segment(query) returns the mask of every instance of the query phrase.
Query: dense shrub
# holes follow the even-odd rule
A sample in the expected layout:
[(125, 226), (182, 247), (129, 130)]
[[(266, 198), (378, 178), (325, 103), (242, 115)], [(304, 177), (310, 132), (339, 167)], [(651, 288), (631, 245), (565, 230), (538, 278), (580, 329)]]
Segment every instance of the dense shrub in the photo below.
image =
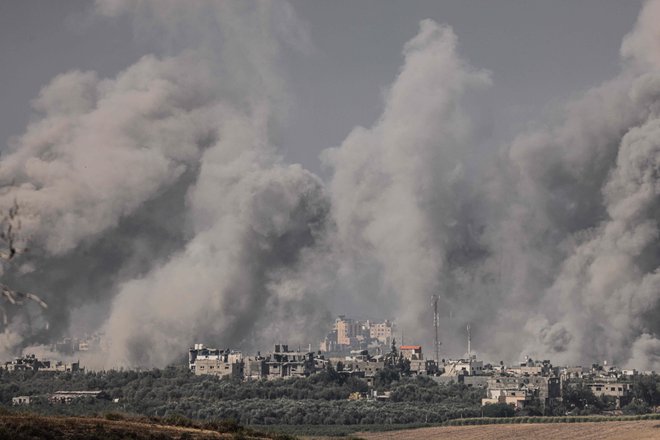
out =
[(624, 407), (622, 409), (624, 414), (637, 415), (650, 413), (651, 409), (648, 404), (644, 401), (640, 399), (635, 399)]
[(494, 404), (489, 404), (484, 406), (482, 410), (483, 416), (488, 417), (511, 417), (515, 415), (515, 411), (514, 406), (503, 403), (496, 403)]

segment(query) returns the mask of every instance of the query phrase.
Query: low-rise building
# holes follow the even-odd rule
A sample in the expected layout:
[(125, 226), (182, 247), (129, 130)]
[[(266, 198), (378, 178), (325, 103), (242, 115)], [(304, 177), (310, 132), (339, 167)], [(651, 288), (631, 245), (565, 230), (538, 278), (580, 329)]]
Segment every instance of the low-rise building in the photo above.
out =
[(57, 391), (53, 393), (48, 396), (48, 402), (55, 404), (67, 404), (71, 403), (76, 400), (87, 398), (102, 399), (109, 399), (106, 393), (100, 390), (96, 391), (84, 391)]
[(43, 367), (43, 363), (39, 360), (38, 360), (34, 354), (29, 354), (24, 356), (16, 358), (11, 361), (5, 362), (2, 366), (2, 368), (8, 371), (36, 371)]
[(567, 366), (560, 369), (560, 373), (563, 380), (572, 379), (577, 379), (582, 378), (584, 374), (588, 372), (589, 370), (581, 366)]
[(487, 387), (490, 376), (482, 375), (475, 375), (471, 376), (465, 375), (461, 375), (459, 378), (459, 383), (462, 383), (468, 387), (481, 387), (479, 388)]
[(487, 381), (487, 397), (481, 400), (483, 405), (491, 403), (509, 403), (514, 404), (517, 408), (521, 408), (535, 398), (539, 400), (541, 404), (547, 405), (553, 400), (561, 398), (561, 380), (557, 377), (533, 376), (492, 376)]
[(242, 380), (244, 375), (244, 363), (240, 361), (234, 362), (229, 362), (223, 357), (217, 357), (219, 358), (199, 359), (196, 361), (195, 370), (195, 375), (213, 375), (221, 377), (229, 377)]
[(423, 360), (422, 345), (403, 345), (399, 347), (399, 349), (402, 357), (410, 361), (415, 360)]
[(370, 377), (374, 377), (377, 373), (385, 368), (385, 364), (384, 361), (368, 360), (347, 360), (343, 365), (343, 371), (350, 373), (362, 373), (360, 375), (366, 378)]
[(84, 370), (80, 366), (79, 362), (65, 363), (60, 361), (40, 360), (33, 354), (29, 354), (4, 363), (0, 368), (10, 371), (32, 371), (55, 372), (76, 372)]
[(257, 380), (266, 379), (268, 375), (268, 370), (265, 358), (259, 354), (254, 357), (248, 357), (244, 362), (244, 380)]
[(531, 391), (524, 387), (510, 386), (512, 387), (501, 387), (493, 389), (489, 387), (487, 397), (482, 399), (482, 405), (485, 405), (499, 403), (503, 403), (512, 405), (517, 409), (522, 409), (531, 402), (533, 395)]
[(425, 359), (427, 360), (421, 359), (417, 360), (410, 360), (410, 370), (411, 374), (418, 375), (430, 375), (437, 374), (438, 370), (437, 365), (434, 360)]
[(473, 376), (474, 375), (481, 375), (483, 371), (483, 361), (477, 360), (475, 355), (471, 355), (468, 359), (446, 360), (444, 363), (444, 371), (443, 375), (455, 377), (461, 375)]
[(196, 375), (212, 375), (222, 377), (230, 377), (243, 380), (244, 375), (244, 365), (242, 357), (242, 353), (231, 350), (224, 350), (207, 348), (202, 344), (195, 344), (195, 346), (189, 350), (189, 369)]
[(273, 379), (291, 377), (305, 377), (315, 372), (314, 352), (289, 351), (288, 345), (284, 344), (276, 344), (273, 352), (266, 357), (265, 363), (267, 370), (267, 379)]
[(598, 381), (589, 384), (589, 387), (595, 396), (600, 397), (613, 397), (616, 401), (616, 407), (619, 408), (629, 403), (632, 397), (633, 384), (622, 382)]
[(16, 396), (12, 398), (12, 405), (18, 406), (19, 405), (29, 405), (33, 402), (34, 398), (33, 396)]
[(558, 369), (554, 368), (549, 360), (536, 361), (528, 357), (526, 357), (524, 361), (515, 366), (506, 369), (506, 373), (518, 376), (544, 376), (557, 375)]
[(52, 372), (76, 372), (81, 371), (79, 362), (66, 363), (59, 361), (43, 361), (39, 371)]

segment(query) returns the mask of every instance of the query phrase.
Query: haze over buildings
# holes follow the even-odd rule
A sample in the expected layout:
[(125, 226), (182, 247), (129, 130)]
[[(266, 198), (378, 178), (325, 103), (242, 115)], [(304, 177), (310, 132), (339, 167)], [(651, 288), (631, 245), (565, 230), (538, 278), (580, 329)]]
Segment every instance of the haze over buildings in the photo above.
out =
[[(660, 363), (660, 246), (660, 2), (594, 2), (591, 7), (564, 4), (549, 39), (576, 29), (574, 41), (557, 41), (570, 54), (594, 27), (607, 36), (578, 52), (572, 65), (560, 57), (545, 70), (575, 71), (577, 82), (546, 83), (548, 90), (532, 90), (533, 76), (551, 77), (553, 72), (533, 70), (534, 61), (552, 55), (522, 53), (514, 58), (503, 45), (492, 55), (493, 65), (480, 65), (470, 19), (453, 29), (450, 17), (483, 17), (482, 7), (510, 16), (506, 27), (494, 12), (492, 29), (533, 45), (537, 34), (527, 25), (541, 19), (524, 5), (468, 2), (436, 9), (421, 2), (406, 2), (407, 14), (418, 15), (414, 30), (406, 13), (400, 20), (406, 35), (394, 46), (388, 38), (371, 47), (353, 20), (364, 20), (363, 2), (341, 4), (319, 24), (318, 14), (327, 6), (305, 2), (203, 2), (98, 0), (81, 9), (72, 1), (66, 23), (77, 36), (93, 35), (77, 59), (66, 46), (48, 55), (60, 70), (31, 91), (32, 102), (0, 102), (4, 113), (34, 112), (26, 126), (0, 127), (9, 136), (0, 161), (0, 207), (18, 201), (23, 209), (23, 233), (30, 238), (31, 252), (3, 270), (3, 283), (39, 293), (50, 308), (7, 306), (10, 320), (0, 336), (0, 350), (7, 357), (27, 346), (50, 345), (63, 337), (103, 331), (106, 349), (80, 362), (92, 366), (162, 366), (176, 359), (182, 348), (207, 339), (248, 352), (285, 340), (294, 346), (322, 341), (338, 313), (393, 318), (413, 341), (433, 346), (431, 296), (438, 294), (440, 337), (446, 352), (463, 346), (462, 329), (472, 322), (474, 344), (488, 359), (520, 359), (524, 354), (565, 364), (601, 359), (642, 369), (657, 369)], [(0, 51), (9, 58), (33, 49), (16, 25), (45, 40), (35, 15), (25, 12), (42, 4), (28, 1), (3, 7), (6, 16), (20, 13), (14, 27), (2, 26)], [(513, 72), (528, 80), (518, 93), (537, 99), (518, 108), (497, 82)], [(575, 65), (591, 66), (604, 46), (611, 49), (610, 67), (581, 74)], [(376, 29), (398, 19), (389, 6), (374, 11)], [(27, 75), (0, 76), (4, 86), (32, 81)], [(389, 69), (378, 65), (381, 54), (390, 54), (400, 67)], [(362, 65), (370, 74), (342, 77), (340, 71), (358, 71)], [(337, 340), (362, 334), (346, 329)], [(107, 35), (116, 36), (117, 46), (108, 47)], [(338, 127), (330, 136), (319, 127)]]

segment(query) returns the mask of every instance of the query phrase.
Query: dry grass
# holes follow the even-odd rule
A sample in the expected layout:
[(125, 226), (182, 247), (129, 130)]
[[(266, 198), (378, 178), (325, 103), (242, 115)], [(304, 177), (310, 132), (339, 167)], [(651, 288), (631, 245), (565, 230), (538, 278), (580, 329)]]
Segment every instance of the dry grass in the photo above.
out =
[[(1, 415), (0, 420), (0, 438), (26, 439), (31, 438), (75, 439), (137, 439), (141, 440), (170, 439), (182, 440), (221, 439), (233, 438), (231, 434), (224, 434), (214, 431), (197, 428), (165, 425), (138, 420), (109, 420), (105, 418), (83, 417), (55, 417), (32, 415)], [(243, 438), (251, 438), (249, 435)]]
[(656, 420), (645, 420), (641, 421), (619, 421), (595, 423), (591, 422), (582, 423), (538, 424), (462, 426), (453, 426), (425, 428), (391, 432), (357, 433), (353, 436), (368, 440), (404, 439), (417, 440), (431, 439), (454, 440), (500, 440), (517, 439), (552, 440), (567, 439), (590, 440), (643, 440), (660, 439), (660, 422)]

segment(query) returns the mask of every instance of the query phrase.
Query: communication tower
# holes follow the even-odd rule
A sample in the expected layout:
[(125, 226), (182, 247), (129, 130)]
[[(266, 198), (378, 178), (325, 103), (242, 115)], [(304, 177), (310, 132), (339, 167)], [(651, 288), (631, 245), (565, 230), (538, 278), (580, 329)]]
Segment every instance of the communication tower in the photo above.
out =
[(434, 337), (434, 346), (435, 360), (437, 365), (439, 365), (439, 348), (440, 344), (439, 337), (439, 317), (438, 304), (439, 296), (435, 293), (432, 297), (433, 315)]

